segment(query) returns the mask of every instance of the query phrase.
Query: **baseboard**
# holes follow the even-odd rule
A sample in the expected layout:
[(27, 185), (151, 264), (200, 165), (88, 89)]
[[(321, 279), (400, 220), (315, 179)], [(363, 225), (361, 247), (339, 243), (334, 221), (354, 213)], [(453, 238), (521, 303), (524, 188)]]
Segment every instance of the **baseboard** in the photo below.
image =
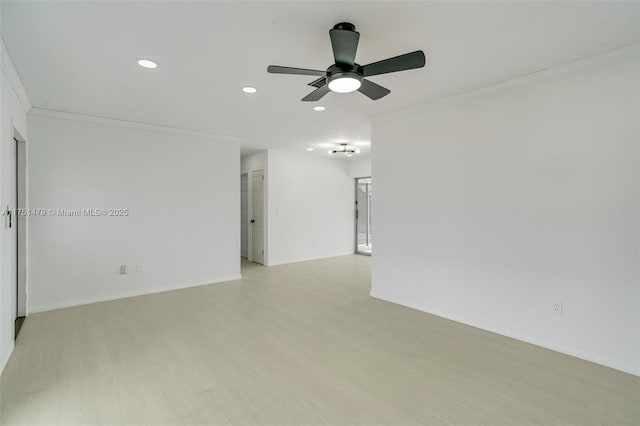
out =
[(122, 293), (116, 295), (104, 297), (80, 299), (75, 300), (41, 304), (30, 304), (28, 308), (29, 313), (35, 313), (86, 305), (90, 304), (122, 299), (126, 298), (159, 293), (206, 285), (222, 283), (241, 279), (240, 274), (230, 276), (204, 282), (198, 282), (186, 284), (181, 284), (173, 286), (168, 286)]
[(324, 259), (343, 256), (350, 255), (354, 254), (353, 249), (349, 251), (325, 255), (308, 257), (304, 257), (288, 259), (283, 261), (270, 262), (264, 266), (276, 266), (302, 262)]
[(6, 365), (7, 364), (14, 349), (15, 342), (12, 336), (12, 339), (10, 343), (6, 349), (2, 354), (2, 358), (0, 360), (0, 376), (2, 373)]
[(510, 327), (448, 311), (434, 309), (413, 301), (408, 303), (393, 297), (388, 296), (372, 290), (370, 294), (374, 298), (393, 303), (417, 310), (443, 318), (498, 334), (538, 346), (578, 358), (640, 377), (640, 365), (635, 365), (622, 360), (610, 357), (602, 354), (589, 351), (522, 331)]

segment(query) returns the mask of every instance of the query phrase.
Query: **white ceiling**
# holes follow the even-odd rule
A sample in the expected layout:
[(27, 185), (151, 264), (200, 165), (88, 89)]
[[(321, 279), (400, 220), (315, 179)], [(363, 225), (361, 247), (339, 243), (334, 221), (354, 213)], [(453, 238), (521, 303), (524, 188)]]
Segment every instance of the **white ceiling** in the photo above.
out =
[[(344, 140), (363, 143), (370, 140), (370, 117), (491, 84), (638, 42), (639, 2), (336, 2), (96, 2), (20, 2), (2, 1), (2, 36), (34, 106), (38, 107), (173, 127), (239, 138), (244, 149), (267, 148), (303, 150), (312, 145), (318, 146), (314, 152), (327, 154), (319, 145)], [(359, 93), (341, 94), (330, 93), (319, 103), (304, 103), (299, 100), (312, 90), (307, 85), (314, 77), (267, 74), (266, 69), (269, 64), (322, 69), (333, 63), (328, 30), (342, 20), (354, 23), (361, 34), (356, 60), (361, 65), (421, 48), (428, 55), (426, 68), (370, 78), (393, 91), (382, 100), (372, 101)], [(145, 70), (136, 65), (136, 58), (152, 58), (161, 65), (155, 70)], [(258, 87), (258, 94), (248, 96), (240, 90), (245, 84)], [(326, 105), (327, 111), (314, 112), (312, 105)]]

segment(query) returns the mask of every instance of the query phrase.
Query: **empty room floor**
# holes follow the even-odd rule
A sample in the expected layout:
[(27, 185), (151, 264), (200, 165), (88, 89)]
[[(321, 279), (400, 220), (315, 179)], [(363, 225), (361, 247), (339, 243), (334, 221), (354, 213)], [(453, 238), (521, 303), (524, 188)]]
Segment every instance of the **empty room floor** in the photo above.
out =
[(638, 425), (640, 421), (640, 381), (637, 377), (491, 333), (369, 297), (371, 257), (353, 255), (267, 268), (245, 263), (241, 280), (29, 315), (1, 380), (2, 424), (205, 424), (228, 425), (350, 424), (439, 425)]

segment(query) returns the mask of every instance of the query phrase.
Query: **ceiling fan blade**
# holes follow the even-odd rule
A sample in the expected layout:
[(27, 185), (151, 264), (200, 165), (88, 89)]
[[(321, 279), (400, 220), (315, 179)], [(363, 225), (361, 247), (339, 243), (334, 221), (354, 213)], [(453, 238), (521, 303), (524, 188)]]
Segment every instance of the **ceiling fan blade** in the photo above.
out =
[(266, 70), (270, 73), (282, 74), (303, 75), (324, 76), (327, 72), (319, 70), (314, 70), (281, 66), (270, 65)]
[(390, 93), (390, 90), (366, 79), (363, 79), (360, 88), (357, 90), (362, 93), (371, 99), (374, 100), (380, 99)]
[(316, 101), (320, 99), (324, 96), (330, 91), (328, 85), (324, 85), (317, 88), (317, 89), (310, 93), (301, 100), (303, 101)]
[(334, 28), (329, 31), (335, 60), (336, 64), (343, 64), (353, 66), (355, 59), (360, 34), (355, 31), (343, 30)]
[(362, 66), (362, 73), (364, 77), (372, 76), (382, 74), (401, 71), (423, 67), (426, 62), (425, 56), (422, 50), (417, 51), (394, 57), (366, 65)]
[(318, 87), (323, 86), (321, 85), (326, 84), (326, 78), (324, 77), (320, 77), (320, 78), (308, 84), (309, 86)]

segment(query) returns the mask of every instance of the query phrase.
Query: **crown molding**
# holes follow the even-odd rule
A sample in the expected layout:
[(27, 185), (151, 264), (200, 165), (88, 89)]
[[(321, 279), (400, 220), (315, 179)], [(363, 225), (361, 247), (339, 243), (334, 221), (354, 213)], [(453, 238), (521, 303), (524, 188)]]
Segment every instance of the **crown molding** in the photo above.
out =
[(640, 57), (640, 43), (632, 44), (551, 67), (538, 70), (530, 73), (489, 85), (441, 97), (389, 112), (369, 116), (371, 121), (382, 121), (435, 106), (441, 104), (472, 98), (477, 96), (495, 92), (529, 85), (563, 75), (590, 69), (607, 64)]
[(229, 136), (171, 127), (119, 119), (77, 113), (38, 107), (33, 107), (28, 114), (32, 116), (58, 119), (98, 124), (149, 130), (159, 132), (190, 136), (236, 143), (240, 142), (239, 138)]
[(11, 56), (3, 40), (0, 39), (1, 43), (0, 60), (0, 67), (8, 80), (14, 91), (25, 112), (28, 112), (32, 107), (28, 94), (17, 71), (11, 58)]

